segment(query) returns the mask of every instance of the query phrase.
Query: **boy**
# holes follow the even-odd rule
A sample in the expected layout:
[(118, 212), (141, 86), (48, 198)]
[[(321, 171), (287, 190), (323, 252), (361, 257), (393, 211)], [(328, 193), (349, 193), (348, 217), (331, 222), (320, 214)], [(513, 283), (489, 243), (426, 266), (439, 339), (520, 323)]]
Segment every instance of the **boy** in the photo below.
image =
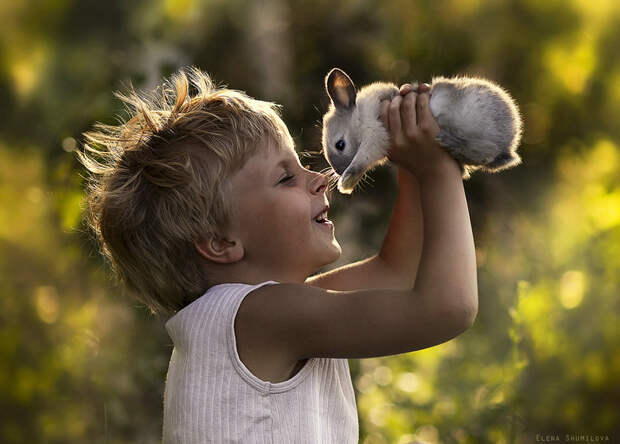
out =
[(390, 102), (382, 103), (381, 119), (389, 130), (392, 143), (389, 158), (399, 165), (399, 192), (389, 228), (379, 253), (365, 260), (309, 278), (317, 269), (338, 259), (341, 250), (328, 217), (327, 176), (302, 168), (287, 129), (271, 103), (254, 100), (240, 92), (214, 87), (208, 76), (195, 68), (177, 73), (150, 97), (118, 96), (134, 108), (133, 118), (118, 127), (99, 125), (96, 132), (86, 133), (85, 153), (78, 156), (91, 172), (89, 220), (118, 276), (154, 312), (174, 315), (165, 324), (174, 344), (166, 381), (163, 433), (165, 443), (242, 442), (307, 443), (349, 443), (358, 441), (358, 421), (347, 359), (399, 354), (432, 346), (457, 336), (471, 326), (477, 313), (477, 290), (474, 245), (459, 166), (433, 140), (439, 130), (428, 108), (428, 85), (414, 92), (409, 84)]

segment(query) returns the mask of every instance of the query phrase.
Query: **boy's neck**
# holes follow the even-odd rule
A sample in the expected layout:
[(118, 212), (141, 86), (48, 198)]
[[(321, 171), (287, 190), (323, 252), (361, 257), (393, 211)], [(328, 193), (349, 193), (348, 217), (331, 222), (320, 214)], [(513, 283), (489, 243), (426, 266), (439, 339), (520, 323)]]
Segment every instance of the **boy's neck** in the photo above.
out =
[(275, 281), (281, 283), (285, 282), (292, 283), (304, 283), (307, 278), (310, 274), (300, 273), (283, 272), (279, 270), (268, 269), (268, 270), (257, 267), (250, 267), (243, 263), (229, 264), (223, 265), (217, 264), (212, 264), (209, 268), (209, 275), (213, 277), (210, 280), (214, 285), (226, 283), (242, 283), (252, 285), (258, 284), (267, 281)]

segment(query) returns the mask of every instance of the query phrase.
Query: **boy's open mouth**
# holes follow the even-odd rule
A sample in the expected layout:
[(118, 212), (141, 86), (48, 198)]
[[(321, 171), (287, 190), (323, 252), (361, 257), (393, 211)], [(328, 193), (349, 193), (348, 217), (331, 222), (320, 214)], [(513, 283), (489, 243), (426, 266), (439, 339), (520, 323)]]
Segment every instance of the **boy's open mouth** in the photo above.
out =
[(327, 214), (329, 207), (330, 206), (326, 206), (319, 214), (314, 217), (314, 221), (321, 224), (331, 224), (331, 220), (327, 219)]

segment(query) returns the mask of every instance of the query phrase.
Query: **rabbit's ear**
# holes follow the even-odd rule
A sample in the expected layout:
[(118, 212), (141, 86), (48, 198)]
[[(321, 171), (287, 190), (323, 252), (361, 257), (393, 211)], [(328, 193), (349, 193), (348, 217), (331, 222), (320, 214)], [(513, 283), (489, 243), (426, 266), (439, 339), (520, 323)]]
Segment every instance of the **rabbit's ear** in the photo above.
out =
[(338, 109), (350, 110), (355, 107), (356, 97), (356, 92), (355, 87), (352, 81), (346, 73), (338, 68), (333, 68), (328, 74), (325, 79), (325, 86), (328, 94), (334, 106)]

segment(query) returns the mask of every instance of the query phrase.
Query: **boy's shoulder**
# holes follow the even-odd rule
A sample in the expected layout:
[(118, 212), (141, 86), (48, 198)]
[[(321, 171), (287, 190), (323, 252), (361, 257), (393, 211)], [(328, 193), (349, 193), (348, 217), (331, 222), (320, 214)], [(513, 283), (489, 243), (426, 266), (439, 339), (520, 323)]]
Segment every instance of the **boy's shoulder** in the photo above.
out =
[(285, 345), (274, 340), (273, 323), (264, 323), (265, 319), (263, 315), (267, 310), (274, 318), (283, 315), (279, 310), (279, 306), (269, 302), (274, 302), (272, 296), (281, 291), (278, 285), (265, 285), (251, 291), (243, 299), (237, 312), (234, 323), (234, 330), (236, 338), (237, 352), (242, 362), (251, 373), (262, 380), (275, 383), (288, 380), (302, 368), (307, 359), (298, 359), (292, 356)]

